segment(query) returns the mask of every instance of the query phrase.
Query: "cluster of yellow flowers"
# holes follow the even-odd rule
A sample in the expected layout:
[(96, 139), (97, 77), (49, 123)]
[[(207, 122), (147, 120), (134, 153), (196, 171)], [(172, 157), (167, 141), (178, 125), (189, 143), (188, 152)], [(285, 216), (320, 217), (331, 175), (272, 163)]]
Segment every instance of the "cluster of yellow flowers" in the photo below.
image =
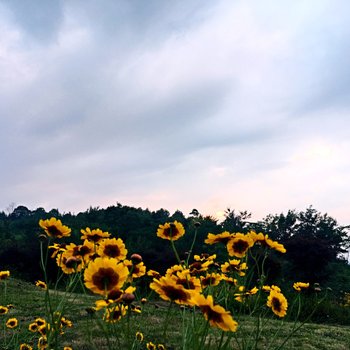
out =
[[(289, 303), (278, 286), (259, 285), (246, 289), (246, 285), (240, 284), (239, 279), (245, 276), (248, 269), (246, 258), (249, 250), (256, 245), (285, 253), (286, 251), (283, 245), (272, 240), (266, 235), (252, 231), (246, 234), (240, 233), (231, 233), (226, 231), (219, 234), (208, 233), (205, 243), (210, 245), (218, 243), (226, 245), (229, 260), (221, 264), (216, 261), (216, 255), (203, 254), (194, 256), (192, 262), (179, 260), (178, 264), (169, 267), (163, 275), (153, 270), (148, 270), (147, 275), (152, 278), (149, 287), (159, 295), (163, 300), (170, 301), (185, 307), (198, 308), (211, 326), (219, 328), (224, 331), (236, 332), (238, 325), (237, 321), (233, 318), (232, 313), (217, 302), (214, 297), (213, 288), (223, 283), (228, 287), (229, 294), (238, 302), (242, 302), (254, 295), (261, 292), (267, 292), (266, 304), (277, 317), (285, 317)], [(85, 228), (81, 230), (81, 244), (61, 244), (55, 243), (49, 246), (52, 251), (52, 257), (65, 274), (82, 273), (84, 277), (84, 284), (90, 291), (104, 298), (96, 301), (93, 311), (104, 310), (103, 320), (112, 323), (117, 322), (130, 311), (141, 312), (141, 307), (133, 305), (136, 287), (133, 280), (146, 275), (146, 268), (139, 254), (132, 254), (128, 260), (128, 252), (123, 241), (119, 238), (111, 238), (109, 233), (98, 229)], [(69, 237), (72, 231), (59, 220), (52, 218), (47, 220), (40, 220), (39, 225), (49, 237), (54, 238)], [(175, 221), (160, 225), (157, 231), (158, 237), (174, 242), (185, 234), (185, 229), (181, 223)], [(293, 287), (297, 292), (308, 287), (308, 283), (296, 282)], [(147, 342), (147, 349), (166, 349), (161, 343), (157, 346), (151, 342)], [(46, 289), (46, 284), (41, 281), (36, 281), (37, 286)], [(142, 337), (140, 332), (137, 337)]]
[[(136, 289), (132, 284), (134, 280), (146, 274), (146, 267), (139, 254), (132, 254), (130, 259), (126, 259), (128, 252), (123, 241), (119, 238), (111, 238), (110, 233), (97, 229), (86, 228), (81, 230), (81, 236), (82, 244), (78, 245), (73, 243), (67, 244), (54, 244), (48, 247), (53, 250), (52, 257), (56, 259), (57, 264), (65, 274), (70, 274), (83, 271), (84, 281), (86, 287), (91, 291), (104, 297), (104, 299), (96, 301), (96, 305), (93, 309), (96, 311), (104, 309), (104, 314), (103, 319), (107, 322), (117, 322), (125, 315), (129, 307), (135, 312), (140, 312), (140, 309), (132, 304), (135, 298), (134, 293)], [(54, 218), (47, 220), (42, 220), (38, 223), (45, 231), (48, 236), (60, 238), (67, 237), (71, 234), (71, 230), (66, 226), (62, 225), (61, 221)]]
[[(180, 264), (168, 269), (165, 275), (154, 279), (149, 288), (154, 290), (165, 300), (170, 300), (183, 305), (198, 307), (212, 327), (217, 327), (225, 331), (236, 331), (238, 324), (233, 318), (230, 312), (214, 302), (213, 296), (206, 290), (208, 286), (212, 287), (216, 286), (222, 281), (231, 286), (235, 300), (242, 302), (248, 297), (257, 293), (259, 289), (255, 287), (245, 291), (245, 286), (239, 285), (238, 278), (244, 276), (248, 268), (247, 263), (243, 260), (246, 256), (249, 249), (258, 244), (285, 253), (286, 251), (283, 245), (272, 240), (266, 235), (252, 231), (247, 234), (239, 233), (231, 233), (226, 231), (219, 234), (209, 233), (204, 243), (209, 244), (221, 243), (226, 245), (228, 255), (235, 258), (220, 265), (215, 261), (216, 255), (208, 256), (204, 254), (200, 256), (194, 256), (194, 262), (188, 265)], [(270, 290), (266, 305), (277, 315), (283, 318), (286, 314), (288, 304), (286, 299), (279, 288), (265, 286), (264, 291)], [(181, 223), (176, 222), (160, 225), (156, 236), (169, 240), (178, 240), (185, 232)]]

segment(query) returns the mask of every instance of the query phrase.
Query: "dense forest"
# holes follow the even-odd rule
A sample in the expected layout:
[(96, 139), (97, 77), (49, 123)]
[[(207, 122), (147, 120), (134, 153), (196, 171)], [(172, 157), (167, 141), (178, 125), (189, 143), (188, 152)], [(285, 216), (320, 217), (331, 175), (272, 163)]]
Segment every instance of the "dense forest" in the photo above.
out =
[[(270, 238), (283, 244), (287, 250), (286, 255), (275, 252), (270, 253), (266, 266), (267, 276), (270, 283), (279, 283), (287, 281), (306, 281), (320, 284), (339, 292), (350, 291), (350, 268), (348, 262), (349, 234), (349, 226), (340, 226), (335, 219), (310, 207), (301, 212), (290, 210), (286, 214), (270, 215), (258, 222), (252, 222), (250, 213), (246, 211), (238, 212), (227, 208), (224, 220), (220, 222), (211, 216), (203, 216), (195, 208), (186, 216), (180, 210), (170, 214), (165, 208), (155, 211), (127, 206), (118, 203), (105, 209), (90, 207), (87, 211), (76, 214), (61, 213), (56, 208), (48, 212), (41, 208), (31, 210), (24, 206), (18, 206), (7, 212), (0, 212), (0, 270), (9, 269), (12, 275), (29, 280), (42, 278), (39, 264), (40, 256), (40, 246), (38, 238), (41, 231), (38, 223), (40, 219), (57, 218), (73, 230), (68, 242), (80, 243), (81, 229), (90, 228), (98, 228), (124, 240), (130, 254), (135, 253), (141, 254), (147, 268), (160, 271), (176, 262), (174, 255), (169, 244), (155, 235), (159, 224), (176, 220), (182, 223), (186, 230), (186, 235), (175, 243), (181, 258), (185, 258), (192, 241), (195, 230), (197, 230), (197, 239), (193, 249), (194, 254), (206, 252), (223, 256), (225, 248), (219, 245), (209, 246), (203, 243), (209, 233), (220, 233), (224, 231), (245, 233), (251, 230), (268, 234)], [(54, 260), (50, 269), (55, 270)]]

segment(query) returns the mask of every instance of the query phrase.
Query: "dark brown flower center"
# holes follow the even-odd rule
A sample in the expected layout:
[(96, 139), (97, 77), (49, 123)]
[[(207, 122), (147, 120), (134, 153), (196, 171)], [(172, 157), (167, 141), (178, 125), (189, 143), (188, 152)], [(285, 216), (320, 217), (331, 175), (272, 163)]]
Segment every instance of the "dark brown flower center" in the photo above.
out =
[(195, 270), (200, 270), (202, 267), (202, 263), (200, 262), (195, 262), (190, 265), (190, 270), (191, 272)]
[(102, 238), (102, 236), (98, 234), (91, 234), (93, 235), (88, 235), (87, 239), (90, 241), (96, 242), (95, 243), (100, 241)]
[(171, 224), (169, 228), (164, 229), (164, 236), (171, 238), (177, 236), (175, 235), (179, 234), (179, 232), (177, 228), (176, 229), (176, 225), (172, 224)]
[(101, 290), (110, 290), (117, 285), (119, 280), (119, 276), (113, 269), (109, 267), (110, 268), (99, 268), (97, 272), (92, 276), (92, 280), (94, 285)]
[(79, 265), (82, 262), (81, 259), (77, 258), (72, 256), (73, 257), (70, 257), (66, 259), (65, 258), (63, 262), (67, 268), (76, 268), (78, 264)]
[(110, 291), (107, 297), (109, 299), (115, 300), (120, 298), (122, 294), (122, 291), (118, 290), (113, 290), (111, 291)]
[(243, 253), (248, 249), (249, 245), (245, 240), (238, 239), (240, 240), (235, 241), (232, 246), (233, 250), (238, 253), (242, 254)]
[(170, 299), (174, 301), (176, 300), (181, 301), (186, 301), (189, 299), (189, 295), (184, 290), (178, 289), (172, 286), (165, 286), (162, 288), (165, 295)]
[(185, 279), (178, 279), (176, 282), (176, 284), (181, 285), (185, 288), (188, 289), (195, 289), (195, 285), (194, 285), (193, 281), (189, 280), (184, 278)]
[(281, 312), (282, 310), (282, 306), (281, 302), (278, 298), (274, 297), (272, 300), (272, 308), (278, 312)]
[(50, 235), (54, 237), (57, 237), (62, 235), (62, 232), (54, 225), (52, 225), (47, 227), (47, 230)]
[(84, 256), (88, 254), (91, 253), (92, 250), (87, 246), (83, 246), (85, 245), (81, 246), (80, 245), (79, 252), (81, 256)]
[(208, 305), (203, 305), (205, 306), (200, 306), (200, 308), (203, 313), (203, 314), (207, 315), (208, 320), (211, 320), (215, 322), (216, 323), (220, 323), (223, 321), (222, 316), (223, 315), (215, 311)]
[(215, 277), (213, 277), (209, 276), (211, 277), (207, 277), (203, 279), (202, 280), (202, 285), (205, 286), (212, 285), (214, 284), (216, 280)]
[(122, 313), (120, 309), (118, 308), (113, 309), (110, 313), (109, 316), (109, 317), (111, 320), (115, 320), (116, 321), (120, 319), (122, 315)]
[(119, 256), (120, 256), (121, 253), (119, 247), (117, 245), (113, 244), (106, 244), (104, 248), (104, 254), (107, 256), (115, 258)]

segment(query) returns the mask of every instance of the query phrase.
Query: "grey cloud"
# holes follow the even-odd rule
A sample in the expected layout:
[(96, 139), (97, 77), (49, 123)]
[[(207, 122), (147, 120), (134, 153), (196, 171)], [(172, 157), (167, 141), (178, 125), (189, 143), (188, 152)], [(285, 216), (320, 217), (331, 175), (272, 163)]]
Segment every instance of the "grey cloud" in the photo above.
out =
[(4, 2), (12, 12), (14, 20), (22, 29), (25, 34), (30, 38), (46, 44), (56, 39), (60, 27), (63, 21), (64, 14), (63, 11), (63, 0), (57, 0), (53, 1), (39, 0), (34, 1), (28, 0), (4, 0)]
[(141, 44), (153, 45), (166, 37), (173, 32), (182, 32), (184, 28), (194, 26), (197, 21), (201, 20), (201, 14), (214, 5), (209, 1), (192, 0), (188, 1), (182, 0), (174, 2), (167, 2), (159, 0), (144, 1), (140, 0), (123, 0), (113, 1), (109, 0), (99, 1), (92, 0), (88, 1), (82, 1), (78, 0), (69, 3), (68, 6), (78, 18), (89, 26), (93, 26), (96, 34), (102, 42), (111, 38), (120, 45), (130, 46), (132, 44), (137, 46)]

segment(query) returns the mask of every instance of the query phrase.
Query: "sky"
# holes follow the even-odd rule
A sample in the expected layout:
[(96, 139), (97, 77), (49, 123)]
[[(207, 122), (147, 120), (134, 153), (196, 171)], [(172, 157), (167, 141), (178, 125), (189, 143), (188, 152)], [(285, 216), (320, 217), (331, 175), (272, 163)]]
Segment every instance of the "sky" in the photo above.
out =
[(263, 0), (176, 0), (172, 1), (150, 0), (0, 0), (0, 182), (1, 186), (0, 211), (5, 211), (13, 205), (24, 205), (33, 210), (39, 207), (75, 213), (94, 207), (106, 208), (117, 203), (156, 210), (163, 208), (173, 212), (180, 209), (186, 216), (194, 208), (204, 215), (211, 215), (220, 219), (227, 208), (252, 212), (252, 220), (259, 220), (269, 214), (285, 213), (289, 210), (303, 211), (310, 206), (333, 217), (343, 225), (350, 224), (350, 27), (348, 23), (350, 4), (349, 0)]

